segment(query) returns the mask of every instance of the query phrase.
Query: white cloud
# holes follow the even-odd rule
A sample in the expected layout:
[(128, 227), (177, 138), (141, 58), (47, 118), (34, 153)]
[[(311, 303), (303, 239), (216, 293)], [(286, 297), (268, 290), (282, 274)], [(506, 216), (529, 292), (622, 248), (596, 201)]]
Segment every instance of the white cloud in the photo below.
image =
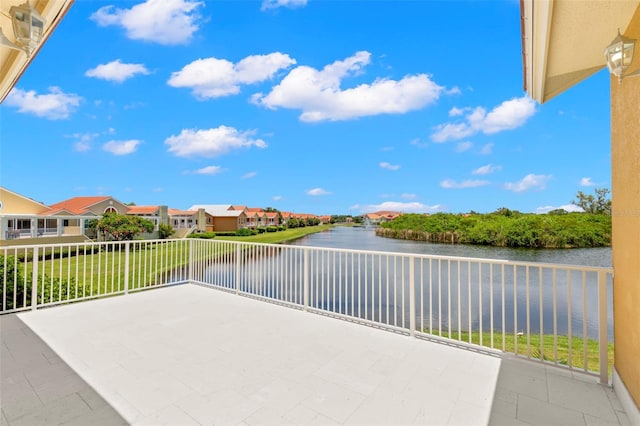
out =
[(282, 196), (278, 195), (274, 196), (272, 198), (273, 201), (280, 201), (284, 198)]
[(179, 135), (172, 135), (165, 140), (165, 144), (169, 146), (168, 151), (179, 157), (193, 157), (197, 156), (208, 157), (214, 157), (222, 155), (234, 149), (249, 148), (253, 146), (260, 148), (267, 148), (266, 142), (261, 139), (253, 139), (254, 131), (240, 131), (232, 127), (222, 125), (216, 128), (200, 130), (188, 129), (183, 129)]
[(464, 141), (466, 142), (461, 142), (457, 144), (456, 148), (456, 152), (461, 153), (466, 151), (472, 148), (473, 144), (473, 143), (469, 141)]
[(556, 206), (543, 206), (539, 207), (534, 210), (534, 213), (539, 214), (545, 214), (553, 210), (559, 209), (563, 209), (567, 211), (568, 212), (583, 212), (583, 209), (575, 205), (571, 204), (564, 204), (566, 205)]
[(78, 152), (85, 152), (91, 149), (91, 142), (100, 135), (97, 133), (85, 133), (76, 133), (69, 135), (64, 136), (75, 139), (76, 141), (74, 144), (74, 150)]
[(246, 57), (235, 64), (225, 59), (220, 59), (212, 57), (196, 60), (186, 65), (179, 71), (173, 72), (166, 84), (179, 88), (183, 87), (190, 88), (195, 96), (202, 99), (222, 97), (239, 93), (240, 85), (257, 83), (271, 78), (279, 71), (297, 63), (289, 55), (277, 52), (264, 55), (254, 55)]
[(193, 171), (194, 174), (209, 175), (215, 175), (223, 171), (222, 167), (218, 166), (207, 166)]
[(65, 93), (58, 87), (53, 86), (49, 88), (49, 93), (40, 95), (33, 91), (25, 91), (18, 88), (14, 88), (5, 99), (6, 105), (18, 108), (19, 113), (25, 113), (34, 115), (52, 120), (66, 119), (76, 110), (83, 98), (73, 93)]
[(587, 187), (594, 186), (597, 185), (593, 182), (591, 177), (582, 177), (580, 181), (580, 185)]
[(402, 193), (400, 197), (404, 199), (409, 200), (416, 199), (417, 197), (417, 195), (416, 194), (408, 193)]
[(398, 165), (394, 165), (387, 162), (380, 162), (379, 165), (379, 167), (387, 170), (393, 171), (397, 171), (402, 166)]
[(419, 138), (415, 138), (409, 143), (419, 148), (425, 148), (429, 146), (429, 143), (427, 142), (422, 142)]
[(241, 176), (241, 179), (249, 179), (255, 177), (257, 174), (257, 172), (253, 171), (251, 172), (249, 172)]
[(489, 185), (491, 182), (484, 180), (466, 180), (459, 182), (452, 179), (446, 179), (440, 182), (440, 186), (445, 189), (457, 189), (474, 188)]
[(318, 187), (319, 188), (314, 188), (310, 190), (306, 191), (306, 194), (312, 196), (316, 196), (327, 195), (332, 194), (322, 188)]
[(102, 146), (102, 149), (115, 155), (127, 155), (133, 153), (137, 150), (137, 146), (142, 142), (139, 140), (131, 139), (133, 140), (119, 141), (113, 140), (106, 143)]
[(254, 103), (273, 109), (280, 107), (301, 110), (300, 120), (308, 122), (349, 120), (361, 117), (382, 114), (400, 114), (419, 109), (437, 100), (444, 89), (433, 82), (427, 74), (408, 75), (400, 80), (380, 78), (369, 84), (361, 84), (356, 87), (342, 90), (340, 86), (343, 78), (361, 74), (365, 66), (370, 63), (371, 53), (364, 51), (360, 51), (342, 61), (336, 61), (319, 70), (306, 66), (299, 66), (290, 71), (286, 77), (266, 95), (259, 93), (251, 97)]
[(99, 65), (85, 72), (85, 76), (121, 83), (137, 74), (147, 75), (150, 74), (149, 70), (142, 64), (126, 63), (122, 63), (120, 59), (118, 59), (108, 63)]
[(355, 205), (350, 207), (350, 210), (358, 210), (363, 213), (379, 211), (394, 211), (406, 213), (435, 213), (443, 210), (441, 205), (434, 205), (432, 206), (417, 202), (408, 202), (386, 201), (380, 204), (360, 205)]
[(461, 116), (463, 115), (466, 110), (468, 110), (468, 108), (460, 108), (455, 107), (451, 108), (448, 114), (450, 117)]
[(480, 153), (480, 154), (484, 155), (488, 155), (492, 153), (492, 151), (494, 144), (492, 143), (487, 143), (481, 148)]
[(307, 0), (263, 0), (262, 3), (261, 10), (265, 10), (274, 9), (282, 7), (293, 8), (302, 7), (307, 4)]
[(546, 188), (546, 183), (553, 177), (550, 175), (543, 175), (529, 174), (519, 181), (515, 182), (505, 183), (504, 187), (508, 190), (515, 192), (523, 192), (531, 189), (542, 190)]
[(199, 28), (200, 16), (196, 10), (205, 3), (189, 0), (147, 0), (128, 9), (115, 8), (111, 5), (102, 7), (89, 17), (101, 26), (119, 26), (125, 29), (127, 38), (158, 43), (164, 45), (175, 45), (188, 43)]
[(451, 140), (458, 140), (478, 133), (491, 134), (513, 129), (521, 126), (536, 112), (536, 102), (527, 96), (516, 98), (503, 102), (488, 113), (485, 108), (481, 107), (459, 109), (455, 108), (454, 115), (459, 115), (464, 111), (466, 112), (465, 121), (458, 123), (447, 123), (436, 126), (435, 130), (431, 137), (432, 140), (439, 143)]
[(498, 165), (495, 166), (491, 164), (486, 164), (488, 165), (482, 166), (472, 171), (473, 176), (474, 175), (485, 175), (494, 173), (494, 172), (502, 170), (502, 166)]

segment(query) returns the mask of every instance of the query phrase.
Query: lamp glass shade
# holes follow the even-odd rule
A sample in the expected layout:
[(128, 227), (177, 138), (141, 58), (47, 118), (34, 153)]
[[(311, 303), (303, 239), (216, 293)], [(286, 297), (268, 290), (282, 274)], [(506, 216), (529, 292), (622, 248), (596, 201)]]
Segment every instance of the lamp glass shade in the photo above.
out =
[(45, 20), (39, 14), (36, 10), (32, 8), (28, 2), (22, 5), (11, 7), (10, 12), (12, 19), (15, 38), (17, 43), (29, 52), (33, 51), (37, 46), (41, 40), (44, 33)]
[(627, 68), (632, 64), (635, 45), (635, 40), (627, 37), (623, 36), (618, 32), (618, 35), (606, 49), (604, 53), (607, 66), (610, 72), (615, 75), (621, 80)]

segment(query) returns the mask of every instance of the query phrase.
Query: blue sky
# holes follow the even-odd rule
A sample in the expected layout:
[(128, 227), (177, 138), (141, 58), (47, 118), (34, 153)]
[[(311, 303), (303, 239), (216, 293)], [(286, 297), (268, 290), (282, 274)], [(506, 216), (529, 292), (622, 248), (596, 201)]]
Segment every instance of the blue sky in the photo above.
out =
[(48, 204), (81, 195), (110, 195), (122, 201), (185, 208), (195, 204), (239, 204), (321, 214), (356, 214), (383, 209), (410, 212), (490, 212), (502, 206), (531, 213), (569, 204), (577, 192), (610, 185), (609, 77), (605, 70), (542, 106), (529, 99), (523, 91), (519, 8), (518, 1), (339, 1), (307, 0), (227, 1), (153, 0), (145, 1), (77, 1), (0, 108), (2, 147), (0, 185)]

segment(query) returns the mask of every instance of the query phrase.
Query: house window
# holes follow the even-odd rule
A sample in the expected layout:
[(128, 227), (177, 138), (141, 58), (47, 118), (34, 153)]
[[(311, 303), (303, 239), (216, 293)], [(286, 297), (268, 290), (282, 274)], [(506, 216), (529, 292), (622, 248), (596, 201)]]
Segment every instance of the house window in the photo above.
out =
[(105, 213), (117, 213), (117, 210), (113, 207), (107, 207), (104, 212)]
[(64, 227), (68, 227), (69, 225), (69, 221), (68, 219), (64, 219), (63, 221), (63, 225)]

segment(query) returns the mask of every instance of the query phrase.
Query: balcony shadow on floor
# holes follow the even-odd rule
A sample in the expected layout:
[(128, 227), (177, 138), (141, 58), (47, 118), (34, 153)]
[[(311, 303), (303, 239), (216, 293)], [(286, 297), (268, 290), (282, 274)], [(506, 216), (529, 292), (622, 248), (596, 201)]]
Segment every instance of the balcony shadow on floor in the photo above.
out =
[(0, 315), (0, 393), (2, 397), (2, 425), (95, 425), (115, 426), (128, 424), (122, 416), (113, 408), (15, 314)]

